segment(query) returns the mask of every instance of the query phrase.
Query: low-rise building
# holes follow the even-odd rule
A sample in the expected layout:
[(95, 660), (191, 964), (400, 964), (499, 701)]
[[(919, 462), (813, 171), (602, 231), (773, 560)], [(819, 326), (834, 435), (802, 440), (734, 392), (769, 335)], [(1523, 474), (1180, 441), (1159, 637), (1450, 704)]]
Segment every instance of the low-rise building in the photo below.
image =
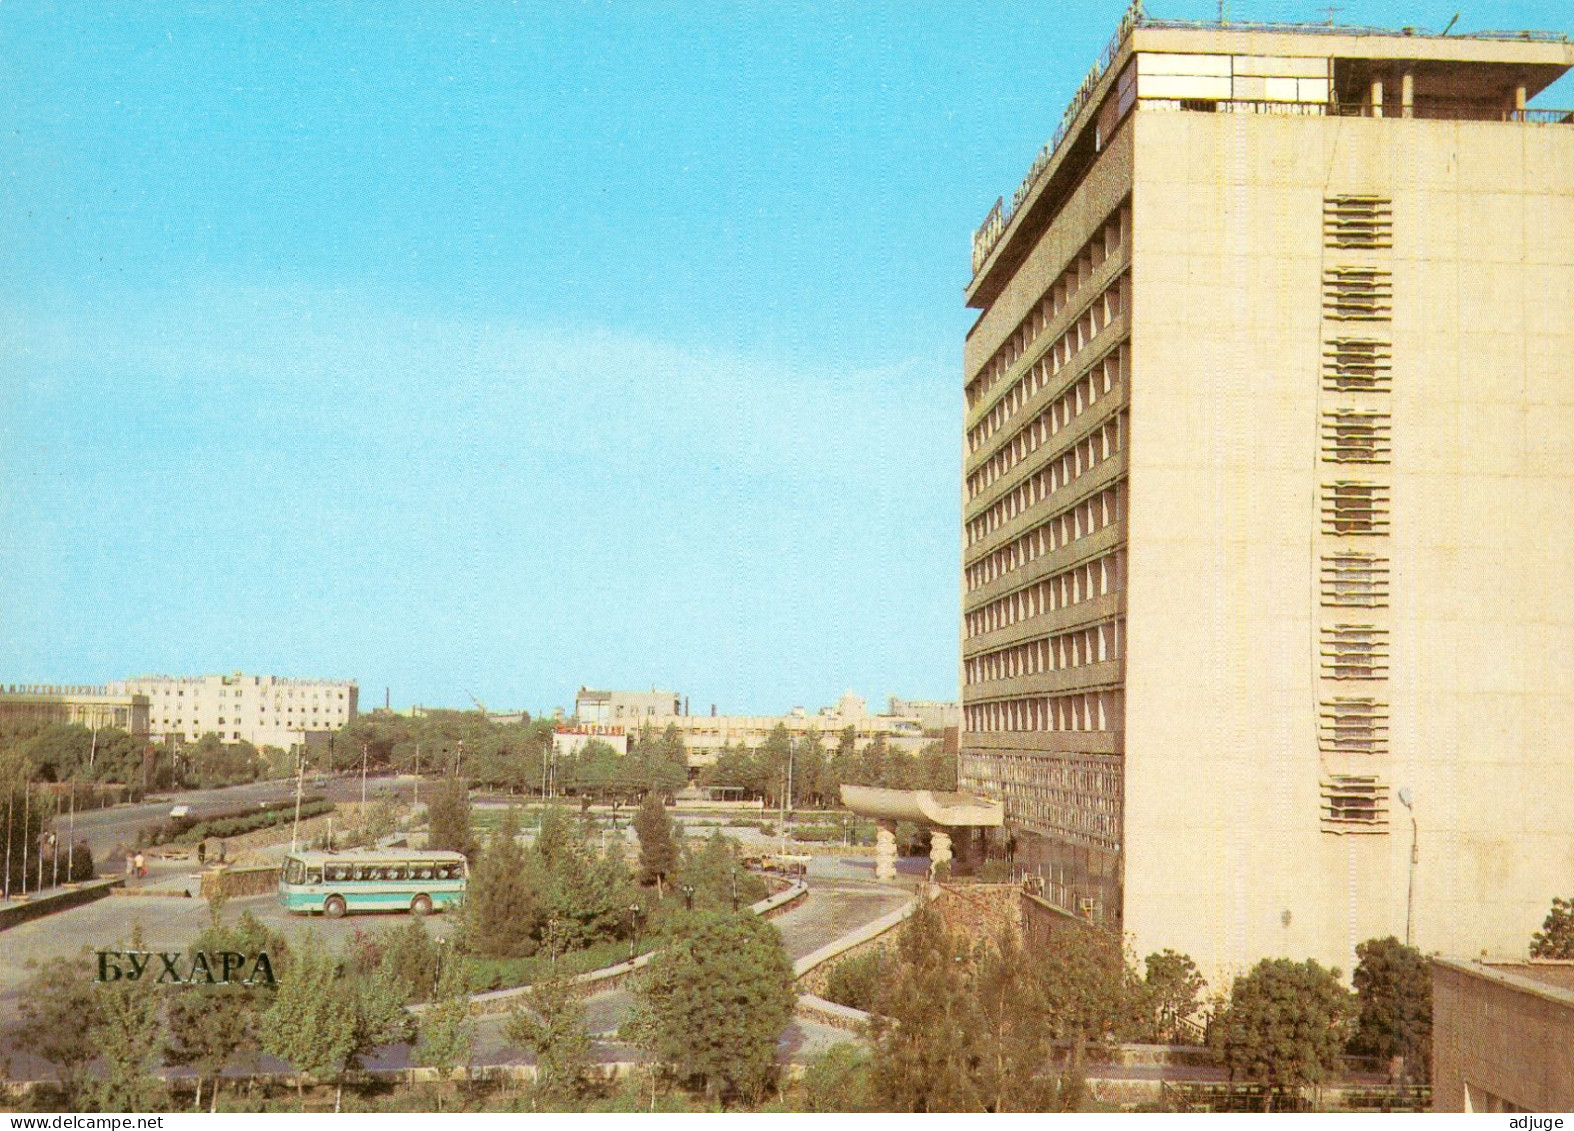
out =
[(1461, 960), (1434, 958), (1432, 962), (1433, 990), (1433, 1110), (1441, 1112), (1574, 1112), (1574, 961)]
[(115, 686), (33, 684), (29, 685), (12, 685), (0, 689), (0, 732), (15, 734), (31, 732), (56, 723), (83, 725), (91, 729), (118, 728), (138, 737), (148, 737), (150, 730), (150, 701), (147, 695), (124, 690)]
[(648, 692), (593, 690), (582, 686), (576, 695), (575, 716), (579, 723), (590, 725), (637, 725), (643, 720), (656, 717), (678, 716), (684, 713), (684, 699), (675, 692), (652, 689)]

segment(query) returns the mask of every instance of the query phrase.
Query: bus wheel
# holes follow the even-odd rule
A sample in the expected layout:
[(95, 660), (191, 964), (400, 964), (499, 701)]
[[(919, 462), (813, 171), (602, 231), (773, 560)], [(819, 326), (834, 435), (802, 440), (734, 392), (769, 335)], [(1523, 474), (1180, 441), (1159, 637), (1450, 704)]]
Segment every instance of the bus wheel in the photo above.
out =
[(415, 897), (411, 905), (411, 910), (413, 914), (420, 916), (424, 916), (432, 913), (433, 905), (431, 900), (428, 895), (423, 894)]
[(346, 912), (346, 904), (343, 898), (336, 895), (328, 898), (324, 905), (324, 912), (328, 917), (336, 919), (343, 917)]

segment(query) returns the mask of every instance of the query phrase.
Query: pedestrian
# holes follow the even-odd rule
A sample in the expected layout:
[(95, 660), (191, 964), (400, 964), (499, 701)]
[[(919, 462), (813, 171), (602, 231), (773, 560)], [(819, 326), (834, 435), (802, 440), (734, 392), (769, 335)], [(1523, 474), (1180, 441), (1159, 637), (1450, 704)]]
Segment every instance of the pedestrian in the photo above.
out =
[(135, 854), (134, 863), (138, 878), (146, 878), (147, 874), (146, 862), (144, 854), (140, 851)]
[(128, 879), (134, 875), (134, 857), (131, 851), (127, 851), (125, 855), (125, 874)]

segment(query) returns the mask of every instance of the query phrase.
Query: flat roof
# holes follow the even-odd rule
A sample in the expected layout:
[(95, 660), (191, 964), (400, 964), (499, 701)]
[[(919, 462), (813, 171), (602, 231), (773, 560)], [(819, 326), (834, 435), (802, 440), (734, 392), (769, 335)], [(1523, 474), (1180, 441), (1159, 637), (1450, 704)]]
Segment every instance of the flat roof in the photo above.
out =
[(1451, 959), (1438, 956), (1431, 959), (1435, 965), (1552, 1001), (1574, 1011), (1574, 960), (1533, 960)]
[(1526, 98), (1533, 98), (1574, 66), (1574, 45), (1565, 33), (1546, 31), (1479, 32), (1442, 35), (1411, 29), (1394, 30), (1302, 24), (1233, 24), (1152, 20), (1135, 10), (1097, 61), (1068, 109), (1060, 131), (1032, 162), (1026, 177), (1011, 196), (1009, 214), (963, 290), (967, 307), (987, 308), (1023, 260), (1023, 253), (1011, 247), (1022, 237), (1029, 214), (1039, 210), (1067, 156), (1089, 127), (1114, 78), (1132, 54), (1144, 53), (1305, 57), (1356, 60), (1370, 68), (1415, 62), (1429, 69), (1453, 65), (1526, 87)]

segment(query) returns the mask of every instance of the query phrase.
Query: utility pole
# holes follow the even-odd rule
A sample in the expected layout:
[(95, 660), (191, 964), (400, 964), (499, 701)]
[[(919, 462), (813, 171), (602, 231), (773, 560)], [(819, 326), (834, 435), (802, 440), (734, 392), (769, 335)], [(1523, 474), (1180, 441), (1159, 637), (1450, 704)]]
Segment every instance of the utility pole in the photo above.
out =
[(292, 827), (291, 849), (292, 853), (296, 851), (304, 779), (305, 757), (304, 732), (302, 748), (298, 758), (297, 790), (296, 788), (294, 820)]
[(415, 760), (414, 767), (415, 775), (414, 796), (413, 805), (418, 808), (419, 804), (420, 767), (419, 763), (420, 751), (420, 743), (418, 741), (415, 747)]
[(367, 768), (368, 744), (363, 741), (362, 748), (363, 760), (362, 770), (361, 793), (362, 821), (364, 825), (365, 819), (365, 811), (367, 800)]
[(21, 893), (24, 897), (27, 893), (28, 844), (29, 836), (28, 831), (30, 824), (30, 781), (24, 780), (24, 830), (21, 865), (22, 885)]
[(5, 858), (5, 871), (3, 882), (4, 897), (8, 902), (10, 898), (10, 879), (12, 832), (12, 823), (14, 807), (14, 793), (11, 783), (7, 783), (7, 828)]

